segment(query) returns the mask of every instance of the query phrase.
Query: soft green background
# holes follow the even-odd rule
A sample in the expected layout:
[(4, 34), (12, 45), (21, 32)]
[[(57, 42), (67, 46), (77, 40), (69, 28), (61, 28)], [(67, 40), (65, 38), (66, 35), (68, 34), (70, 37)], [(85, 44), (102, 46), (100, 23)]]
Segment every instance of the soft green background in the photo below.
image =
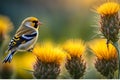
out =
[[(81, 38), (84, 40), (90, 40), (93, 35), (93, 27), (90, 26), (95, 23), (91, 23), (95, 20), (93, 20), (94, 13), (90, 10), (92, 1), (91, 3), (90, 1), (92, 0), (1, 0), (0, 5), (0, 13), (1, 15), (5, 15), (9, 17), (12, 21), (13, 22), (15, 27), (14, 26), (14, 31), (10, 33), (14, 34), (16, 30), (19, 26), (20, 25), (22, 20), (29, 16), (34, 16), (40, 19), (41, 22), (43, 22), (43, 25), (41, 26), (40, 33), (40, 40), (51, 39), (55, 41), (61, 41), (65, 40), (69, 38)], [(87, 6), (86, 2), (89, 1), (88, 5)]]

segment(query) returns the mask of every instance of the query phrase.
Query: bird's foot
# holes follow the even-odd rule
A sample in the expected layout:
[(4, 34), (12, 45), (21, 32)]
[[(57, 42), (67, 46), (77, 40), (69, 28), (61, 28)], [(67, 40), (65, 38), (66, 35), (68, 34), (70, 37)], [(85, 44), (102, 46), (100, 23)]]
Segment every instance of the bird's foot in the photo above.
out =
[(33, 48), (27, 50), (28, 52), (32, 52), (33, 50)]

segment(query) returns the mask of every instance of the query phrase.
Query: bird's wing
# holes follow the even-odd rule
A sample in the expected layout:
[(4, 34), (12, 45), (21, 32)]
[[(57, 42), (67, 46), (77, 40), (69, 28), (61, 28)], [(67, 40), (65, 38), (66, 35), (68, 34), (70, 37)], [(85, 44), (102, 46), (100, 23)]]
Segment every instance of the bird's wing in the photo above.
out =
[(18, 30), (16, 32), (16, 36), (20, 36), (24, 34), (32, 34), (33, 32), (37, 32), (35, 30), (24, 25), (20, 26)]
[(17, 47), (21, 44), (24, 44), (29, 41), (33, 39), (37, 36), (37, 32), (34, 32), (30, 34), (22, 34), (21, 36), (17, 36), (15, 35), (9, 44), (8, 49), (8, 51), (12, 49), (13, 48)]

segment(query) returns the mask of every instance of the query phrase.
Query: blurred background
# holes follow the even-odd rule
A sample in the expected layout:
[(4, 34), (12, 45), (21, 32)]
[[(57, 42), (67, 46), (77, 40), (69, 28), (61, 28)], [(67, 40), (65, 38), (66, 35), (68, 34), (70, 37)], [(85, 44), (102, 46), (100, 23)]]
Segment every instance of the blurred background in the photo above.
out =
[[(96, 5), (98, 0), (0, 0), (0, 15), (6, 16), (10, 19), (13, 24), (13, 30), (9, 33), (9, 37), (12, 38), (15, 33), (17, 29), (20, 25), (21, 23), (26, 17), (33, 16), (37, 17), (43, 24), (39, 29), (40, 33), (38, 42), (41, 42), (50, 40), (56, 43), (60, 43), (65, 41), (69, 39), (81, 39), (85, 41), (87, 41), (91, 40), (96, 33), (94, 33), (95, 29), (95, 28), (91, 26), (96, 24), (96, 18), (94, 18), (98, 15), (91, 10), (96, 6)], [(12, 78), (32, 78), (31, 72), (28, 70), (32, 67), (27, 65), (30, 65), (32, 60), (33, 61), (34, 57), (32, 54), (28, 53), (24, 54), (23, 52), (18, 52), (21, 54), (16, 54), (14, 59), (13, 60), (14, 67), (12, 68), (16, 67), (15, 70), (16, 72)], [(84, 78), (102, 78), (98, 72), (95, 69), (93, 65), (94, 64), (91, 64), (93, 56), (91, 58), (91, 54), (93, 53), (88, 52), (89, 57), (89, 60), (87, 60), (91, 63), (86, 64), (90, 66), (85, 74)], [(69, 74), (66, 72), (61, 72), (64, 74), (61, 74), (59, 78), (70, 78)], [(5, 47), (1, 49), (4, 53), (6, 49), (9, 41), (7, 41)], [(8, 29), (6, 30), (9, 30), (9, 26)]]
[(61, 41), (65, 40), (69, 38), (81, 38), (85, 40), (87, 40), (91, 39), (91, 36), (93, 36), (93, 28), (90, 26), (94, 23), (91, 22), (95, 21), (93, 19), (94, 14), (91, 10), (91, 8), (96, 1), (94, 0), (58, 0), (22, 0), (11, 0), (13, 1), (7, 0), (1, 0), (0, 5), (0, 14), (3, 15), (7, 16), (10, 18), (14, 25), (14, 30), (10, 33), (13, 34), (14, 34), (16, 30), (19, 26), (20, 25), (22, 20), (29, 16), (34, 16), (40, 19), (41, 22), (43, 22), (43, 25), (41, 26), (40, 33), (40, 39), (41, 41), (46, 39), (50, 39), (56, 41)]

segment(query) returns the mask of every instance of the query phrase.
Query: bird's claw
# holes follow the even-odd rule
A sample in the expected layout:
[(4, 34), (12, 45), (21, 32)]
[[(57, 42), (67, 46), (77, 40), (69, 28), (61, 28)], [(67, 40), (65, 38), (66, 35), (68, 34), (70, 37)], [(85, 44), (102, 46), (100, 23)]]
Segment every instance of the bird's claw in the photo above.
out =
[(33, 50), (33, 48), (27, 50), (28, 52), (32, 52)]

